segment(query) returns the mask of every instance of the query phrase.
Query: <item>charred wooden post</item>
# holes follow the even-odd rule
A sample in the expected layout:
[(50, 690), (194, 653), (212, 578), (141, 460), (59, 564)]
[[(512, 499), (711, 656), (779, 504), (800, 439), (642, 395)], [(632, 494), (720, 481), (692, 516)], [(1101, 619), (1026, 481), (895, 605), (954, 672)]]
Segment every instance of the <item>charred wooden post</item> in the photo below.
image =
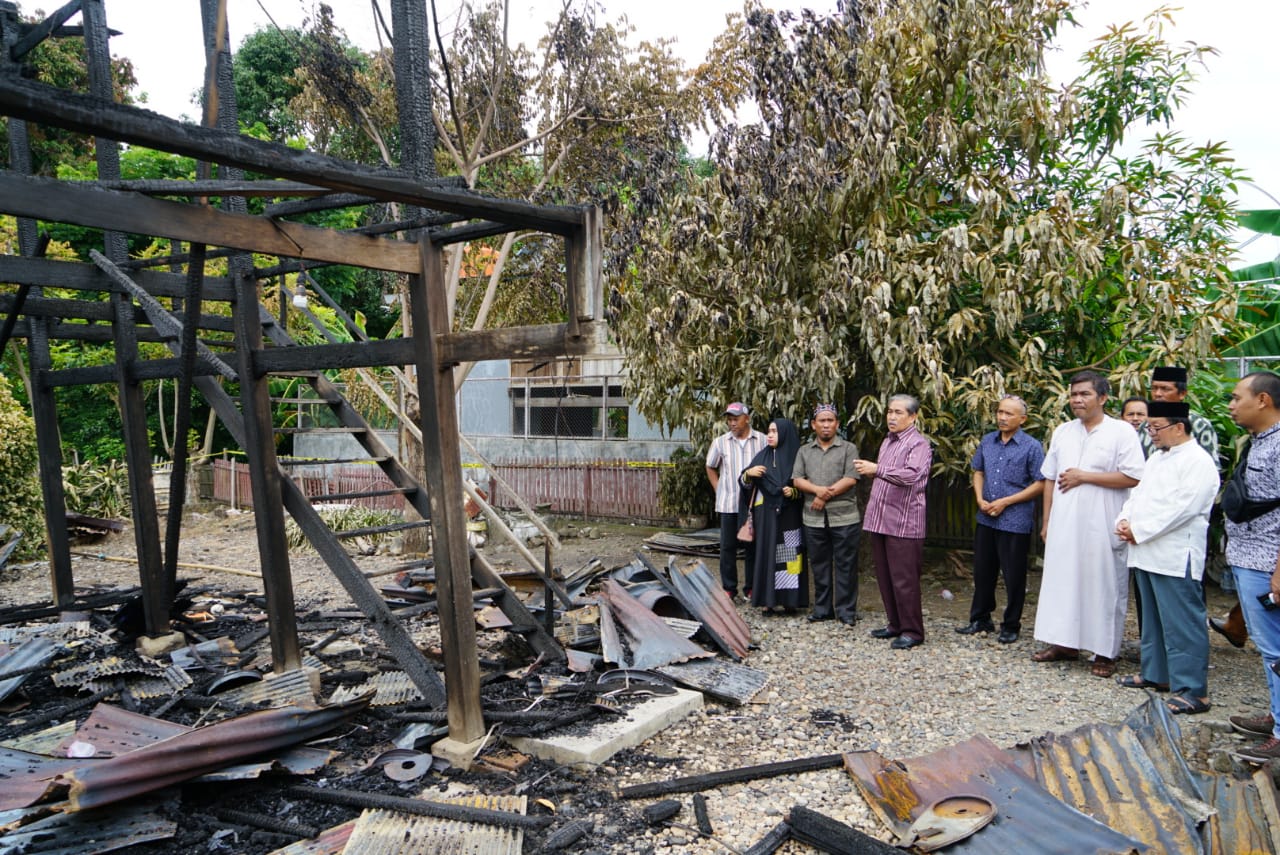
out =
[(442, 642), (449, 656), (445, 659), (450, 738), (463, 745), (479, 740), (485, 733), (480, 698), (480, 680), (470, 588), (470, 570), (466, 539), (461, 460), (452, 365), (440, 361), (438, 336), (450, 330), (442, 252), (429, 240), (420, 241), (421, 274), (410, 278), (409, 307), (412, 319), (425, 458), (425, 482), (429, 502)]
[[(45, 381), (52, 368), (49, 334), (51, 322), (48, 318), (29, 317), (27, 346), (31, 388), (29, 392), (36, 429), (39, 477), (41, 484), (53, 599), (57, 609), (70, 609), (75, 596), (69, 537), (65, 519), (65, 496), (62, 478), (62, 454), (55, 400), (51, 389), (45, 386)], [(10, 56), (18, 41), (18, 19), (16, 6), (11, 3), (0, 3), (0, 75), (17, 77), (19, 70), (15, 59), (11, 61)], [(13, 172), (27, 176), (32, 172), (27, 121), (9, 117), (9, 166)], [(17, 221), (19, 250), (23, 256), (32, 257), (43, 254), (37, 251), (37, 220), (31, 217), (19, 217)], [(30, 295), (38, 300), (43, 294), (43, 287), (31, 286)]]
[(840, 768), (843, 764), (843, 754), (831, 754), (734, 769), (625, 787), (618, 792), (621, 799), (642, 798), (686, 792), (692, 792), (732, 783), (831, 768)]
[(781, 821), (743, 853), (743, 855), (772, 855), (791, 838), (791, 826), (785, 821)]
[(393, 810), (420, 816), (428, 816), (464, 822), (472, 822), (528, 830), (538, 830), (548, 827), (554, 820), (549, 816), (528, 816), (512, 812), (429, 801), (424, 799), (390, 796), (358, 791), (308, 786), (294, 786), (287, 790), (289, 795), (318, 802), (361, 808)]
[(798, 806), (792, 808), (788, 816), (792, 838), (809, 844), (834, 855), (901, 855), (902, 850), (883, 842), (839, 821), (806, 807)]

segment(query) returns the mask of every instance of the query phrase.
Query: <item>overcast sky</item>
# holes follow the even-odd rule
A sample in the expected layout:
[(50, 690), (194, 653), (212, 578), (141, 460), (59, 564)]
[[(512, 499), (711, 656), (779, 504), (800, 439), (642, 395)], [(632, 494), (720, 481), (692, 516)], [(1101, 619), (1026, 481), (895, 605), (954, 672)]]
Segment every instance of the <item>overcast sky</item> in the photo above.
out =
[[(1169, 38), (1214, 46), (1222, 53), (1208, 62), (1191, 100), (1179, 115), (1175, 127), (1194, 142), (1219, 141), (1227, 143), (1239, 163), (1262, 190), (1242, 186), (1239, 201), (1243, 208), (1280, 208), (1280, 187), (1280, 117), (1276, 92), (1280, 66), (1276, 42), (1280, 34), (1280, 3), (1273, 0), (1183, 0), (1186, 8), (1175, 13), (1178, 23)], [(124, 34), (112, 40), (112, 52), (133, 60), (142, 92), (147, 92), (149, 108), (174, 117), (198, 115), (189, 97), (201, 84), (203, 71), (198, 0), (106, 0), (108, 24)], [(723, 29), (726, 15), (743, 8), (739, 0), (604, 0), (607, 19), (625, 14), (641, 38), (675, 37), (677, 51), (690, 65), (701, 61), (716, 34)], [(1074, 74), (1073, 59), (1111, 24), (1140, 19), (1160, 4), (1155, 0), (1100, 0), (1077, 15), (1082, 26), (1061, 36), (1062, 53), (1051, 60), (1050, 69), (1064, 80)], [(268, 21), (264, 8), (280, 26), (295, 26), (313, 9), (313, 0), (227, 0), (232, 46)], [(560, 0), (510, 0), (515, 39), (536, 40), (560, 6)], [(370, 0), (328, 0), (338, 22), (359, 46), (376, 46)], [(1259, 238), (1241, 251), (1241, 263), (1254, 263), (1280, 256), (1280, 237)], [(769, 5), (834, 10), (833, 0), (789, 0)], [(438, 0), (437, 5), (447, 22), (458, 0)], [(37, 7), (33, 0), (21, 0), (25, 12)], [(389, 20), (389, 3), (380, 1)]]

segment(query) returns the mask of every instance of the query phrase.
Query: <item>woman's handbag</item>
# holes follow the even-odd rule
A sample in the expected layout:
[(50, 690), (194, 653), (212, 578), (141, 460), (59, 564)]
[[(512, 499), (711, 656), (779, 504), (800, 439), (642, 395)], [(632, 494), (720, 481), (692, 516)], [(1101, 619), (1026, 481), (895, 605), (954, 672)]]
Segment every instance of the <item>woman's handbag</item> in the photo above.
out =
[(751, 543), (754, 539), (754, 528), (752, 506), (754, 502), (755, 488), (753, 487), (747, 506), (748, 508), (748, 514), (746, 522), (741, 525), (737, 533), (737, 540)]

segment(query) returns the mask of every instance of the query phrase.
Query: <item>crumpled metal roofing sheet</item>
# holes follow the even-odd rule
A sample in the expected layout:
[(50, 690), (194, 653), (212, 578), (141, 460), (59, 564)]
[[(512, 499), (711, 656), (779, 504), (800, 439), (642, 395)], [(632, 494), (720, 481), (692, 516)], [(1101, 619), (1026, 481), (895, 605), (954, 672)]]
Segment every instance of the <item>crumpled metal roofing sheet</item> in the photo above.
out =
[(1135, 852), (1153, 852), (1147, 846), (1112, 829), (1056, 799), (1023, 772), (1013, 758), (981, 735), (949, 748), (904, 761), (888, 761), (873, 750), (845, 754), (845, 764), (865, 800), (886, 825), (901, 837), (923, 810), (940, 798), (961, 794), (986, 797), (997, 807), (997, 819), (974, 835), (947, 848), (948, 855), (988, 855), (992, 853), (1035, 853), (1039, 855), (1128, 855)]
[(252, 757), (310, 740), (345, 722), (367, 706), (370, 697), (366, 696), (346, 704), (325, 706), (294, 706), (251, 713), (171, 737), (125, 754), (66, 772), (58, 777), (58, 783), (69, 785), (69, 798), (72, 810), (82, 810), (117, 801), (196, 777)]
[[(1037, 780), (1055, 797), (1125, 834), (1149, 844), (1162, 853), (1205, 853), (1198, 827), (1214, 814), (1214, 808), (1204, 801), (1199, 787), (1185, 771), (1185, 764), (1171, 761), (1169, 747), (1177, 745), (1164, 704), (1158, 704), (1161, 715), (1151, 718), (1152, 701), (1149, 697), (1141, 708), (1146, 714), (1129, 717), (1135, 726), (1090, 723), (1065, 734), (1050, 734), (1031, 740), (1028, 748), (1034, 760)], [(1146, 729), (1146, 742), (1161, 760), (1162, 771), (1139, 738), (1139, 727)], [(1175, 746), (1172, 753), (1182, 760)]]
[(676, 634), (656, 615), (628, 593), (618, 582), (609, 579), (604, 581), (600, 590), (601, 638), (605, 659), (624, 668), (648, 669), (674, 662), (681, 662), (697, 658), (712, 657), (713, 653)]
[(27, 752), (12, 748), (0, 747), (0, 793), (0, 810), (8, 810), (26, 807), (40, 799), (50, 787), (54, 777), (85, 761), (69, 758), (60, 758)]
[[(0, 657), (0, 674), (19, 671), (44, 665), (51, 661), (58, 652), (59, 644), (46, 637), (33, 637)], [(0, 680), (0, 700), (4, 700), (33, 674), (23, 674), (18, 676)]]
[(691, 615), (700, 621), (717, 646), (734, 659), (740, 661), (748, 655), (750, 644), (750, 630), (716, 577), (701, 560), (681, 568), (671, 558), (663, 574), (642, 555), (639, 559), (650, 567)]
[[(1204, 779), (1205, 798), (1218, 812), (1201, 830), (1205, 842), (1204, 851), (1212, 855), (1273, 855), (1277, 850), (1276, 834), (1280, 834), (1280, 820), (1275, 811), (1276, 792), (1270, 769), (1265, 767), (1257, 770), (1251, 780), (1238, 780), (1229, 775), (1208, 775)], [(1267, 799), (1274, 806), (1269, 809), (1264, 805)]]
[[(419, 855), (424, 852), (440, 855), (520, 855), (523, 845), (523, 830), (380, 810), (365, 810), (358, 821), (342, 855)], [(475, 795), (440, 800), (447, 803), (492, 810), (503, 810), (525, 815), (528, 797)]]
[(90, 621), (75, 621), (63, 623), (16, 625), (0, 627), (0, 643), (20, 644), (32, 638), (41, 637), (65, 643), (76, 641), (90, 640), (102, 647), (107, 647), (117, 643), (110, 635), (93, 629)]
[(359, 694), (371, 691), (375, 692), (371, 706), (375, 707), (397, 705), (423, 699), (421, 693), (404, 671), (389, 671), (373, 674), (365, 683), (353, 686), (339, 686), (330, 697), (332, 702), (342, 701)]
[(172, 838), (176, 834), (177, 824), (156, 814), (155, 805), (140, 804), (104, 810), (87, 811), (75, 814), (55, 814), (0, 836), (0, 853), (39, 853), (43, 855), (96, 855), (146, 842)]
[(266, 704), (277, 705), (314, 703), (319, 686), (319, 672), (325, 668), (310, 668), (304, 659), (304, 667), (279, 674), (269, 674), (261, 682), (251, 683), (233, 688), (214, 696), (224, 701), (229, 706), (242, 708)]

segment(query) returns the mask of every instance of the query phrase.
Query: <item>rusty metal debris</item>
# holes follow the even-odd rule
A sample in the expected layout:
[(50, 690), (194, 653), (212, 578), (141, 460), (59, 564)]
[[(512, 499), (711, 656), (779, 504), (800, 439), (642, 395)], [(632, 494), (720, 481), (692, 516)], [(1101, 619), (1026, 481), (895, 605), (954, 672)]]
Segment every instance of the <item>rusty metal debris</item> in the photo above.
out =
[(642, 555), (639, 559), (663, 582), (686, 610), (701, 622), (713, 641), (727, 654), (739, 661), (747, 657), (751, 641), (749, 629), (727, 594), (703, 562), (699, 561), (681, 568), (671, 558), (663, 574)]
[[(40, 671), (57, 655), (60, 646), (51, 639), (44, 637), (33, 637), (12, 650), (0, 650), (0, 702), (5, 699), (20, 687), (31, 674)], [(0, 644), (0, 648), (8, 646)]]
[(243, 759), (310, 740), (346, 721), (368, 705), (369, 696), (345, 704), (308, 707), (294, 706), (252, 713), (171, 737), (97, 764), (68, 771), (58, 776), (55, 783), (67, 787), (70, 810), (81, 810), (119, 801), (175, 783), (193, 778)]
[(661, 666), (655, 670), (680, 684), (725, 702), (740, 705), (747, 703), (767, 684), (769, 676), (767, 672), (723, 659), (715, 658)]
[(677, 635), (657, 616), (633, 597), (618, 583), (612, 580), (605, 580), (600, 591), (602, 642), (605, 659), (622, 667), (646, 669), (662, 665), (715, 655), (692, 642)]
[(0, 836), (0, 853), (40, 853), (44, 855), (95, 855), (147, 842), (172, 838), (177, 830), (177, 823), (160, 815), (157, 805), (141, 803), (108, 810), (97, 810), (71, 814), (52, 814)]

